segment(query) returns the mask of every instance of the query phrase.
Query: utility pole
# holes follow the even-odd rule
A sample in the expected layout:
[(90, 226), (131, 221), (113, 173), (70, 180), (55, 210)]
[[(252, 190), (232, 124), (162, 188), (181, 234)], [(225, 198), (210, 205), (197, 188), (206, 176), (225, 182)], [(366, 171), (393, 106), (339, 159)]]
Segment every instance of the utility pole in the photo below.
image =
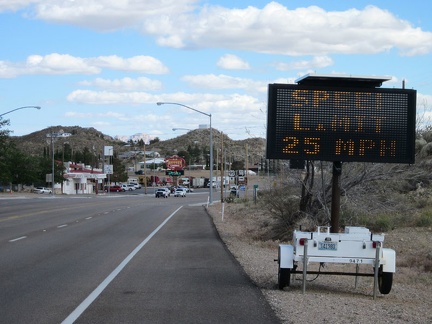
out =
[(221, 202), (223, 205), (224, 201), (224, 195), (223, 197), (224, 185), (225, 182), (224, 175), (223, 156), (223, 149), (224, 151), (223, 142), (224, 144), (223, 136), (223, 132), (221, 132), (221, 169), (220, 167), (221, 175)]
[(144, 193), (147, 194), (147, 182), (146, 171), (147, 167), (146, 162), (146, 145), (144, 141)]

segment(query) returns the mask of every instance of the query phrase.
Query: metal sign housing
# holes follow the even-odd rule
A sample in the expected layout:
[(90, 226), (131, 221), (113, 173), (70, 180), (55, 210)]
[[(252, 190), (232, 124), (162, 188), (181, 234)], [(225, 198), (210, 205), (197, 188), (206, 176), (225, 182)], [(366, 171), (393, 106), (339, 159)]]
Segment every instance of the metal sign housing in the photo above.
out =
[(268, 94), (267, 159), (280, 159), (365, 162), (390, 163), (414, 163), (415, 155), (416, 90), (364, 87), (321, 86), (308, 84), (295, 85), (290, 84), (270, 84)]

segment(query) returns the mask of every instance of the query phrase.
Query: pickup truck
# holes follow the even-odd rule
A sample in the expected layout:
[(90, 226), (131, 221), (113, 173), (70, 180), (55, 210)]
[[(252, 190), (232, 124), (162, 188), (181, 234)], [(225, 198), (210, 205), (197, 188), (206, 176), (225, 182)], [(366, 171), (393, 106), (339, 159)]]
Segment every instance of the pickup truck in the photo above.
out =
[(174, 193), (174, 197), (186, 197), (186, 188), (177, 188)]
[(155, 192), (155, 198), (160, 198), (160, 197), (164, 198), (168, 198), (168, 197), (170, 194), (168, 189), (162, 188), (158, 188)]

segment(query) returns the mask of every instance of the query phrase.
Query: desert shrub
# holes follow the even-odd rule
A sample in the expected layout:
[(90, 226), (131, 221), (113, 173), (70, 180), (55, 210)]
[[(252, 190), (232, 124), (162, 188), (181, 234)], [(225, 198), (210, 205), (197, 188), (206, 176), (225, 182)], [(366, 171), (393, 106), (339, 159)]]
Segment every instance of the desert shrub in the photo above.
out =
[(427, 207), (428, 205), (428, 199), (423, 197), (422, 197), (418, 199), (416, 199), (413, 201), (413, 205), (418, 209), (422, 209)]
[(260, 204), (275, 221), (271, 223), (272, 229), (272, 239), (277, 240), (289, 240), (292, 236), (292, 232), (295, 227), (297, 222), (302, 218), (302, 214), (299, 211), (299, 197), (297, 196), (286, 187), (284, 188), (274, 188), (265, 191), (261, 191), (259, 200)]
[(388, 231), (392, 229), (396, 226), (396, 223), (394, 215), (384, 214), (369, 215), (363, 214), (358, 217), (359, 224), (362, 224), (373, 232), (384, 232)]
[(423, 211), (416, 217), (415, 222), (415, 226), (420, 227), (427, 227), (432, 225), (432, 210), (430, 209), (428, 209)]
[(420, 152), (420, 157), (424, 158), (428, 157), (432, 155), (432, 143), (429, 142), (429, 143), (423, 146)]

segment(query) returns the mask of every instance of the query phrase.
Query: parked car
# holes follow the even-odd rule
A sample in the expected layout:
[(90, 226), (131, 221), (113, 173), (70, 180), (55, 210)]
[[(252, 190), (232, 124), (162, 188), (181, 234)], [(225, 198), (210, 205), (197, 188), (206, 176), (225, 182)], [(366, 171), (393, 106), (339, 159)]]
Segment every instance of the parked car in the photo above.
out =
[(141, 189), (142, 188), (140, 184), (138, 183), (129, 183), (128, 185), (134, 186), (135, 189)]
[[(124, 188), (118, 185), (112, 185), (114, 186), (110, 186), (109, 189), (110, 192), (124, 192), (125, 190)], [(108, 191), (108, 187), (105, 187), (105, 191), (107, 192)]]
[(135, 184), (128, 184), (126, 185), (128, 189), (126, 190), (132, 191), (136, 190), (136, 188)]
[(182, 187), (178, 187), (184, 189), (187, 193), (195, 191), (192, 189), (194, 188), (186, 187), (180, 186)]
[(155, 197), (158, 198), (162, 197), (163, 198), (168, 198), (169, 194), (167, 190), (164, 188), (158, 188), (155, 193)]
[(47, 193), (51, 194), (52, 192), (52, 190), (45, 187), (37, 187), (33, 189), (34, 194), (35, 193), (42, 194)]
[(184, 188), (177, 188), (174, 193), (174, 197), (186, 197), (186, 189)]
[(120, 187), (121, 187), (125, 190), (123, 191), (131, 191), (135, 190), (135, 188), (130, 186), (126, 184), (121, 184)]

